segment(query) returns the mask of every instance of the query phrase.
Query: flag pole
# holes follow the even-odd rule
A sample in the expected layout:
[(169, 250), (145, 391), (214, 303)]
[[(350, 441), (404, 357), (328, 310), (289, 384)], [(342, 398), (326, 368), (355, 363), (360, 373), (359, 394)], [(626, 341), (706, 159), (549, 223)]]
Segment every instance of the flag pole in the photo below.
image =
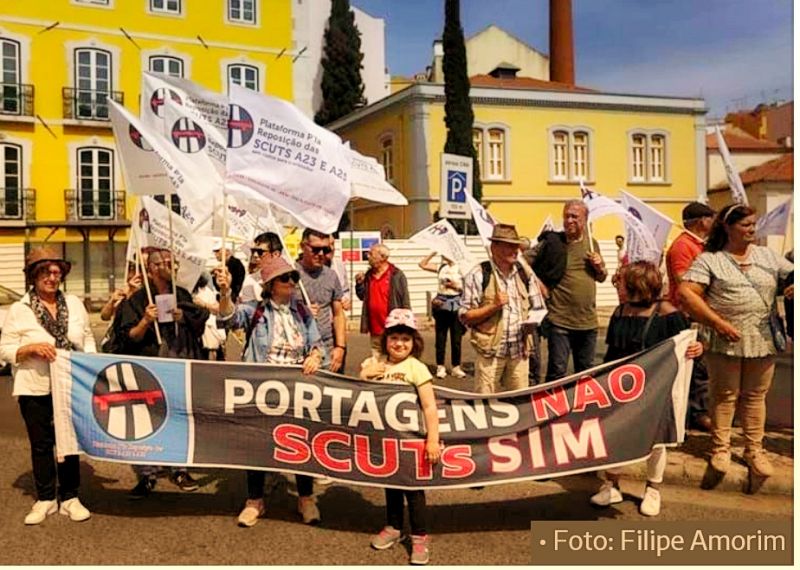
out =
[[(175, 299), (176, 306), (177, 308), (177, 292), (176, 275), (174, 253), (174, 242), (172, 218), (173, 214), (172, 207), (172, 194), (167, 194), (168, 210), (169, 241), (170, 247), (170, 257), (171, 261), (170, 266), (171, 275), (172, 293)], [(173, 322), (176, 336), (178, 335), (178, 323), (175, 321)]]
[[(136, 240), (137, 260), (142, 273), (143, 281), (148, 301), (148, 304), (153, 304), (153, 299), (150, 287), (149, 280), (147, 275), (142, 252), (141, 245), (137, 238)], [(157, 320), (154, 325), (158, 345), (160, 346), (162, 343), (160, 332), (160, 328)], [(131, 233), (133, 239), (135, 239), (136, 234), (133, 230)]]

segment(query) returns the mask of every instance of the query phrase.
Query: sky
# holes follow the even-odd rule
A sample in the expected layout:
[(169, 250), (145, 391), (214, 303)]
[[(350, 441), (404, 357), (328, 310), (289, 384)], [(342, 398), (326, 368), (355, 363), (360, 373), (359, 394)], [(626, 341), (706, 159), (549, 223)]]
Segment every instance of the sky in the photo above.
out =
[[(577, 84), (607, 92), (652, 94), (705, 98), (711, 117), (720, 117), (729, 111), (754, 108), (758, 103), (793, 99), (793, 0), (572, 0)], [(432, 60), (432, 41), (442, 34), (445, 0), (351, 0), (351, 4), (385, 21), (387, 66), (392, 75), (410, 76), (425, 69)], [(543, 53), (548, 53), (548, 0), (461, 0), (461, 23), (467, 38), (493, 23)]]

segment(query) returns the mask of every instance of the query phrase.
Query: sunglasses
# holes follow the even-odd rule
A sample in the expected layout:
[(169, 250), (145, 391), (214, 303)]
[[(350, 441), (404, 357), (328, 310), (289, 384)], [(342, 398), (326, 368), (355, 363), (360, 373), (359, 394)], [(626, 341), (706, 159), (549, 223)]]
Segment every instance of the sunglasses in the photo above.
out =
[(331, 253), (333, 250), (331, 247), (327, 246), (308, 246), (313, 255), (317, 255), (321, 253), (326, 255)]
[(290, 281), (296, 285), (299, 281), (299, 276), (296, 272), (289, 273), (283, 274), (275, 278), (278, 281), (282, 283), (289, 283)]
[(251, 256), (263, 256), (266, 252), (267, 254), (268, 250), (259, 248), (251, 248)]

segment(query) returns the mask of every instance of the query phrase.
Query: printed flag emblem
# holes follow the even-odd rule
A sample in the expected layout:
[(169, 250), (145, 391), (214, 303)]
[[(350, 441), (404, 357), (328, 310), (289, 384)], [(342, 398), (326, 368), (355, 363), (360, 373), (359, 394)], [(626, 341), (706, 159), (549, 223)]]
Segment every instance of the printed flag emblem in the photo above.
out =
[(159, 88), (154, 91), (150, 101), (150, 107), (153, 113), (157, 115), (158, 117), (163, 118), (163, 106), (165, 102), (165, 97), (168, 90), (171, 100), (180, 105), (182, 105), (182, 101), (179, 95), (174, 91), (163, 88)]
[(254, 124), (251, 116), (243, 107), (233, 104), (230, 107), (230, 112), (228, 124), (228, 148), (238, 148), (247, 144), (251, 138), (254, 132)]
[(153, 149), (145, 139), (139, 130), (134, 127), (133, 125), (129, 125), (129, 135), (132, 141), (136, 146), (145, 151), (153, 151)]
[(171, 136), (174, 144), (182, 151), (186, 153), (194, 153), (198, 152), (204, 148), (206, 144), (206, 136), (202, 129), (195, 123), (187, 118), (181, 118), (172, 126)]
[(96, 378), (93, 390), (92, 403), (94, 416), (99, 426), (110, 436), (116, 439), (126, 441), (137, 441), (148, 437), (156, 432), (164, 424), (167, 414), (166, 398), (162, 388), (156, 377), (143, 366), (130, 362), (118, 362), (103, 369)]

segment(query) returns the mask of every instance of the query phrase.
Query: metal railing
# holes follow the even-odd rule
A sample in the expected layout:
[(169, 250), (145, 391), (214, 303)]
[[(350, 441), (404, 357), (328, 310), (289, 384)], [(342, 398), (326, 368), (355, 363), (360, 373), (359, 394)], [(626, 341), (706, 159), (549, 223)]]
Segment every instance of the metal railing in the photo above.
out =
[(0, 187), (0, 220), (22, 220), (33, 221), (35, 218), (35, 190), (30, 188), (4, 188)]
[(65, 189), (66, 218), (68, 221), (91, 220), (126, 220), (126, 208), (125, 191), (119, 190), (84, 189)]
[(0, 114), (5, 115), (25, 116), (34, 117), (34, 86), (29, 84), (7, 83), (0, 83)]
[(124, 93), (117, 91), (100, 91), (66, 87), (62, 89), (63, 105), (63, 111), (65, 119), (84, 120), (109, 121), (109, 109), (108, 100), (111, 99), (120, 104), (124, 104)]

